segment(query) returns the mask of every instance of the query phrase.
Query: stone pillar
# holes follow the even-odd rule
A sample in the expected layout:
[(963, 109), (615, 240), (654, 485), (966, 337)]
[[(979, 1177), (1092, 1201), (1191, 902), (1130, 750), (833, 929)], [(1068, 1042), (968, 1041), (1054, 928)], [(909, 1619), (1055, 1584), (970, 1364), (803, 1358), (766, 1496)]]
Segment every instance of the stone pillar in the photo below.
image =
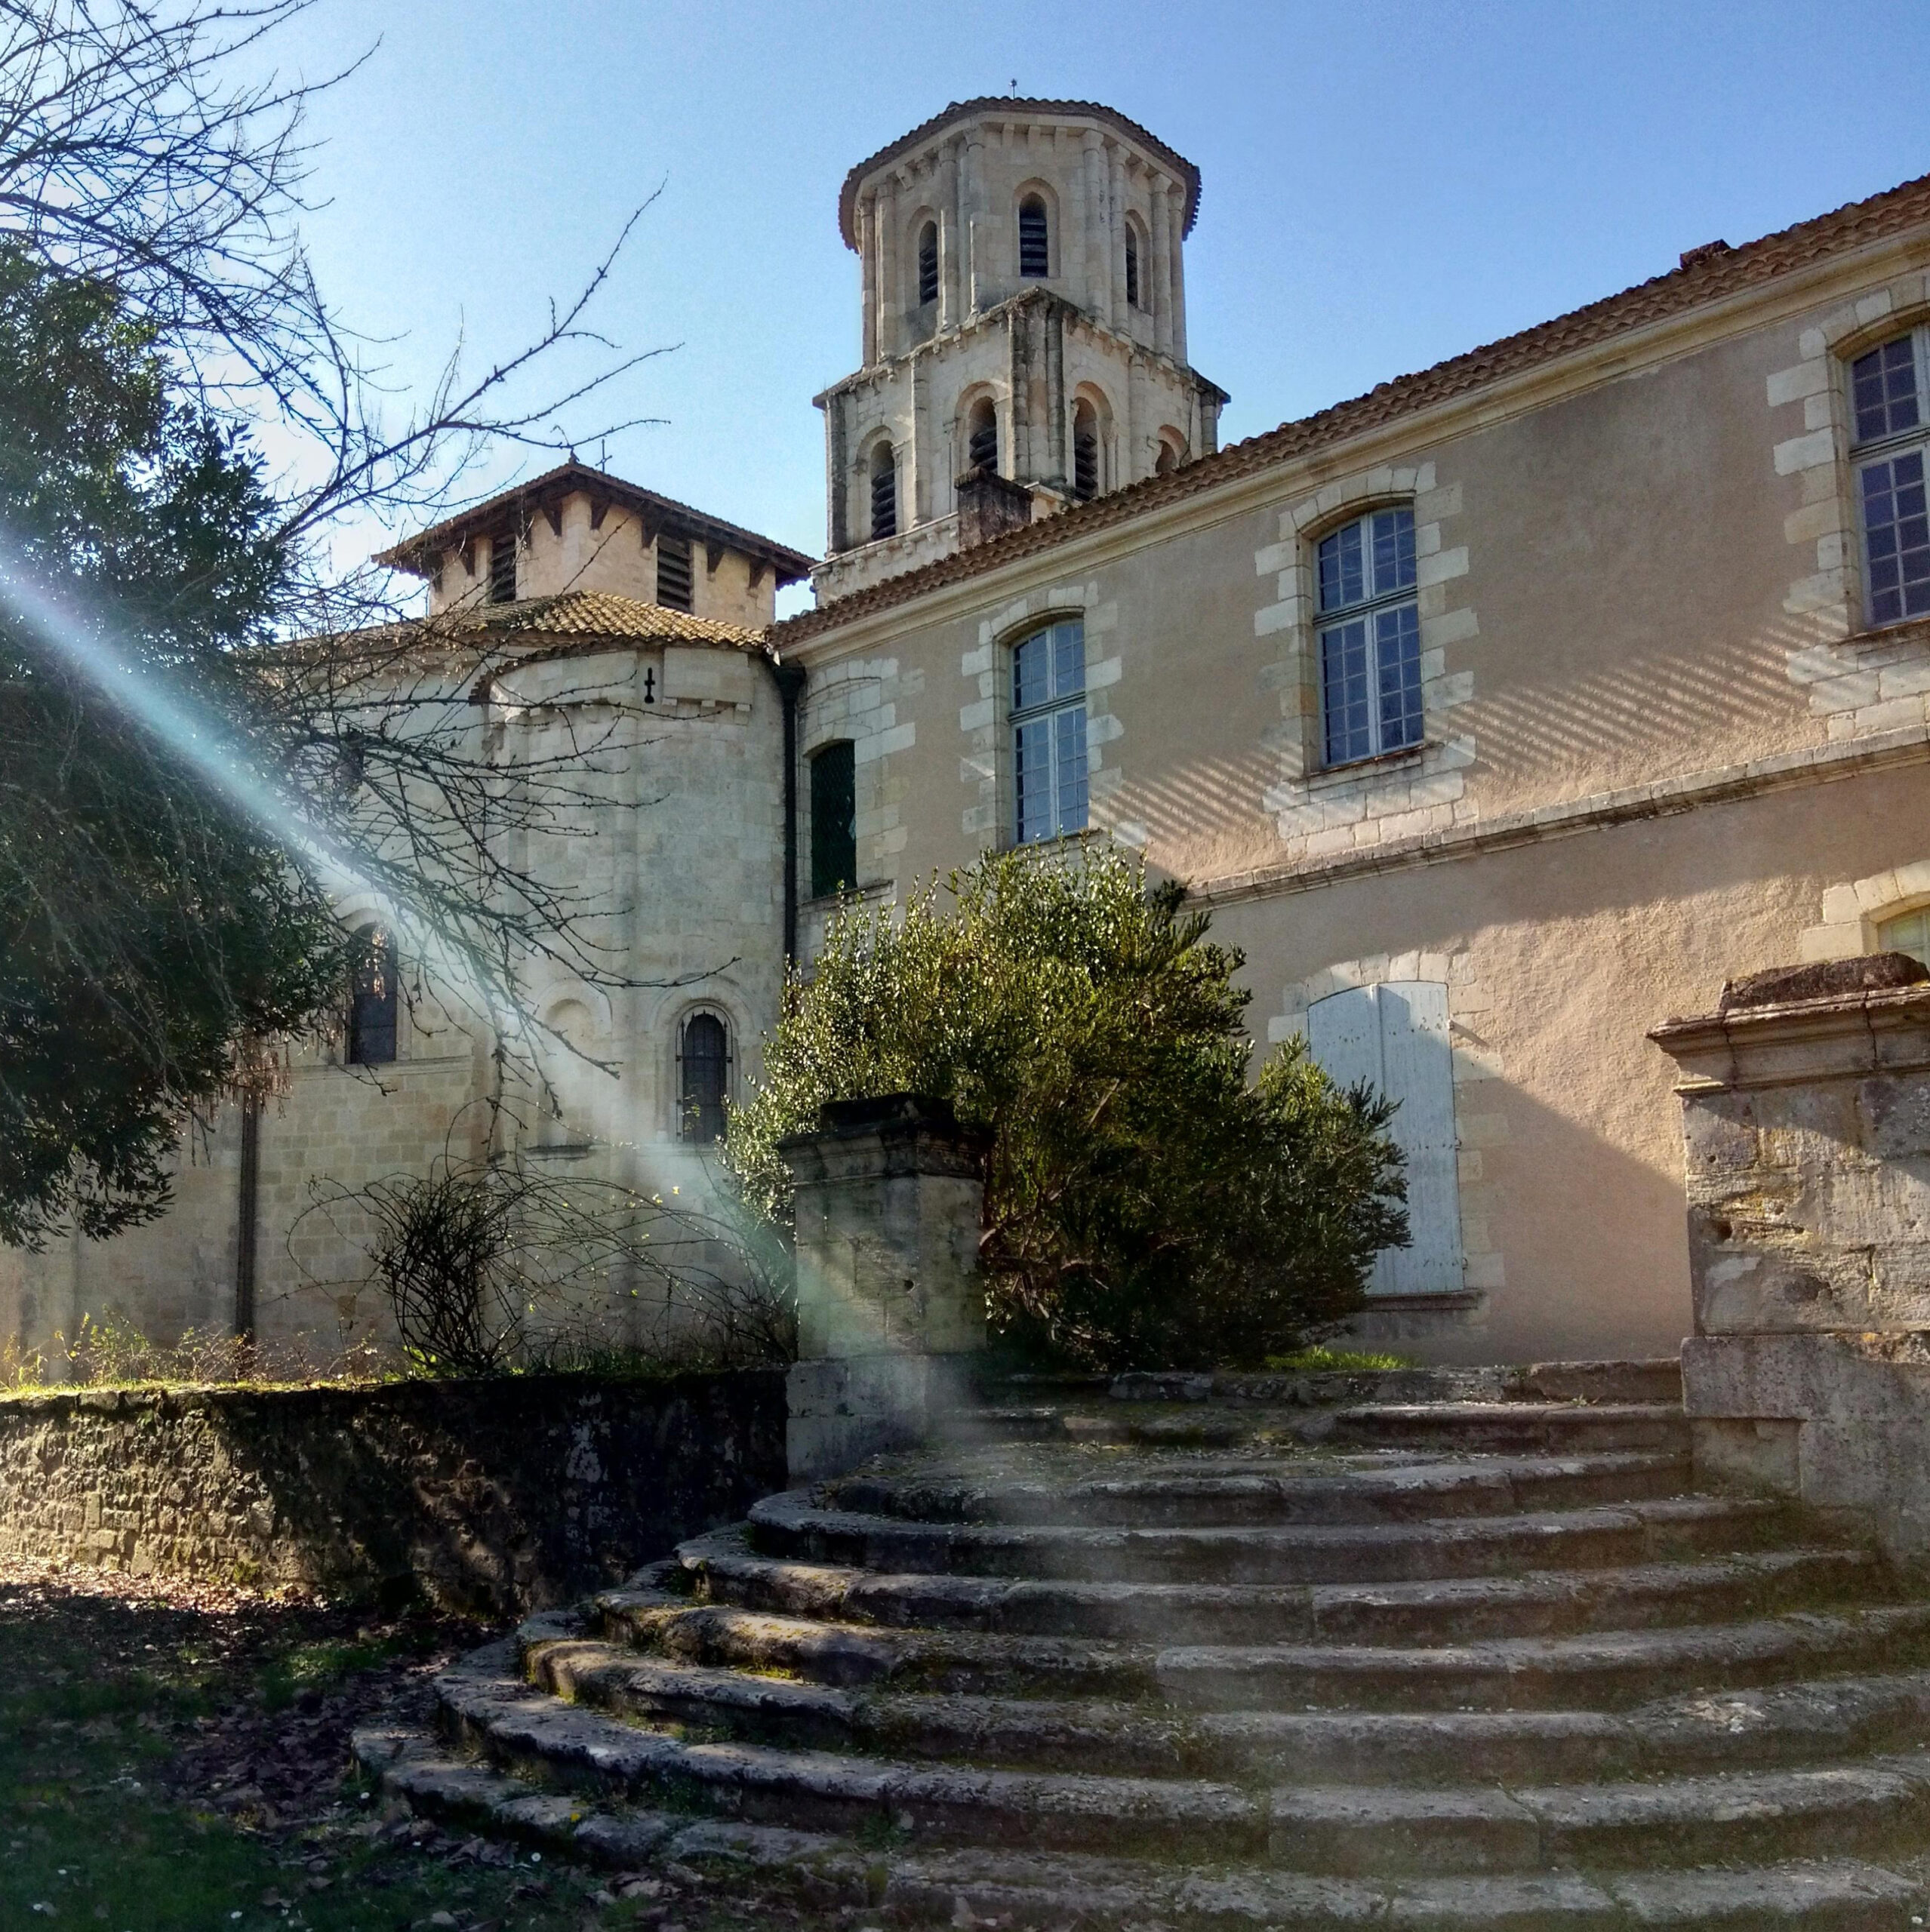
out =
[(962, 236), (965, 248), (965, 309), (968, 316), (975, 316), (987, 306), (993, 281), (984, 252), (987, 242), (983, 189), (983, 139), (975, 127), (966, 134), (961, 174)]
[(982, 1204), (983, 1140), (959, 1128), (947, 1104), (914, 1095), (827, 1105), (815, 1133), (787, 1138), (780, 1149), (794, 1176), (799, 1359), (790, 1372), (788, 1448), (791, 1480), (807, 1482), (848, 1469), (870, 1454), (925, 1440), (937, 1420), (968, 1398), (970, 1368), (986, 1340), (984, 1305), (976, 1268)]
[(1131, 332), (1130, 309), (1127, 302), (1125, 260), (1126, 198), (1126, 161), (1123, 151), (1116, 145), (1109, 149), (1108, 257), (1111, 313), (1121, 334)]
[[(1186, 300), (1184, 275), (1185, 201), (1183, 192), (1174, 195), (1171, 213), (1171, 244), (1169, 269), (1171, 292), (1172, 355), (1182, 366), (1187, 364)], [(1208, 453), (1211, 444), (1200, 445), (1199, 453)]]
[(959, 274), (959, 172), (956, 144), (947, 143), (939, 162), (936, 190), (940, 235), (940, 291), (937, 328), (940, 331), (957, 328), (961, 311)]
[(1101, 137), (1096, 130), (1088, 129), (1082, 137), (1082, 174), (1084, 184), (1083, 198), (1087, 235), (1084, 282), (1077, 298), (1088, 306), (1101, 324), (1110, 328), (1113, 319), (1110, 275), (1110, 218), (1104, 172), (1104, 161)]
[(900, 197), (897, 178), (893, 174), (882, 184), (878, 197), (879, 243), (877, 278), (879, 291), (877, 337), (879, 360), (897, 355), (902, 346), (901, 326), (904, 294), (900, 260)]
[(863, 321), (862, 366), (869, 367), (878, 359), (878, 276), (877, 273), (878, 238), (876, 197), (868, 192), (859, 199), (857, 227), (860, 250)]
[(1699, 1469), (1710, 1477), (1784, 1492), (1819, 1508), (1854, 1510), (1874, 1522), (1885, 1545), (1903, 1556), (1930, 1554), (1930, 973), (1906, 955), (1889, 954), (1780, 970), (1730, 984), (1715, 1013), (1667, 1023), (1649, 1035), (1676, 1061), (1684, 1121), (1688, 1244), (1695, 1331), (1682, 1349), (1683, 1385)]
[(1172, 238), (1168, 183), (1165, 177), (1156, 174), (1152, 181), (1150, 240), (1152, 260), (1149, 266), (1151, 278), (1147, 306), (1153, 313), (1156, 346), (1162, 352), (1171, 356), (1174, 346), (1171, 321), (1171, 281), (1170, 268)]

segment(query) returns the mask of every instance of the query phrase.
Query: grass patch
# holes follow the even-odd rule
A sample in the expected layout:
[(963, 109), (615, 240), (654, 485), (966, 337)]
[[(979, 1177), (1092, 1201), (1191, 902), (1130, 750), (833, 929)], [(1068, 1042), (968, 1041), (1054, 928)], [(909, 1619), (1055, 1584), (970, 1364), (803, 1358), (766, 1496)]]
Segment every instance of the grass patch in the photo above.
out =
[(1414, 1359), (1393, 1353), (1339, 1350), (1316, 1346), (1288, 1355), (1267, 1357), (1264, 1366), (1271, 1373), (1359, 1372), (1408, 1369), (1418, 1365)]

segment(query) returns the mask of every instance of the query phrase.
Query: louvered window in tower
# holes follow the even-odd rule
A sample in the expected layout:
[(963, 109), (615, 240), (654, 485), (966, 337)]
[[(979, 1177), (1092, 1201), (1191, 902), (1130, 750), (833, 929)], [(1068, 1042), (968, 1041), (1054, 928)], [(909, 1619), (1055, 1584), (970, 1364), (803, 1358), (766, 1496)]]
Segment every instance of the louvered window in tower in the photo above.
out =
[(918, 300), (921, 306), (936, 301), (939, 288), (939, 248), (937, 223), (928, 220), (920, 230), (918, 247)]
[(1076, 403), (1073, 419), (1073, 461), (1075, 492), (1081, 499), (1089, 499), (1098, 494), (1100, 485), (1100, 446), (1097, 414), (1090, 401), (1082, 398)]
[(1047, 211), (1042, 198), (1031, 195), (1021, 203), (1018, 213), (1019, 251), (1019, 272), (1022, 278), (1042, 279), (1050, 276), (1049, 239)]
[(981, 398), (973, 407), (968, 420), (968, 461), (969, 469), (996, 471), (999, 466), (999, 438), (996, 409), (990, 398)]
[(657, 541), (657, 602), (663, 607), (688, 613), (694, 610), (694, 584), (691, 543), (686, 539), (666, 535), (660, 536)]
[(1140, 258), (1137, 237), (1133, 227), (1128, 224), (1125, 239), (1125, 273), (1126, 297), (1128, 304), (1136, 307), (1140, 306)]
[(873, 452), (870, 481), (871, 537), (873, 541), (895, 536), (897, 531), (897, 494), (896, 466), (891, 444), (881, 441)]
[(505, 603), (514, 601), (517, 593), (516, 537), (513, 530), (506, 528), (499, 531), (491, 540), (489, 566), (489, 595), (491, 602)]

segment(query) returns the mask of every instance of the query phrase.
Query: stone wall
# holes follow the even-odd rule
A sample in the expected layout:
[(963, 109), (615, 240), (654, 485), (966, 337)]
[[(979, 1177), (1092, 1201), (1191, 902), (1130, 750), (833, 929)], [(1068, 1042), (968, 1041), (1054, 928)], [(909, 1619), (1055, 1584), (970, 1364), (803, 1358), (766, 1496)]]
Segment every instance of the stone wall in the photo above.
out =
[(503, 1615), (559, 1603), (620, 1579), (683, 1538), (734, 1521), (785, 1481), (786, 1377), (775, 1368), (641, 1380), (551, 1377), (349, 1387), (47, 1392), (0, 1399), (0, 1554), (77, 1562), (141, 1574), (203, 1576), (352, 1594), (422, 1591), (443, 1605)]

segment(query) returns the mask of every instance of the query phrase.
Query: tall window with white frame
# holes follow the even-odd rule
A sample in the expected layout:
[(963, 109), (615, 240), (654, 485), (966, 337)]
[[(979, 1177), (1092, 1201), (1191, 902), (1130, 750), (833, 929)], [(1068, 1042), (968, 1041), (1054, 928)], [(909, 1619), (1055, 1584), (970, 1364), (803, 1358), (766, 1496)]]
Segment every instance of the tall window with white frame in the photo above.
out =
[(1867, 623), (1873, 628), (1930, 614), (1930, 503), (1926, 503), (1926, 484), (1930, 482), (1930, 324), (1894, 338), (1854, 360), (1851, 366), (1852, 430), (1864, 557)]
[(1011, 739), (1014, 758), (1016, 838), (1020, 844), (1034, 843), (1083, 831), (1088, 823), (1083, 624), (1077, 617), (1056, 621), (1021, 640), (1012, 650)]
[(1414, 518), (1411, 508), (1402, 506), (1371, 512), (1327, 534), (1318, 544), (1316, 587), (1324, 763), (1334, 766), (1418, 745), (1423, 729)]

